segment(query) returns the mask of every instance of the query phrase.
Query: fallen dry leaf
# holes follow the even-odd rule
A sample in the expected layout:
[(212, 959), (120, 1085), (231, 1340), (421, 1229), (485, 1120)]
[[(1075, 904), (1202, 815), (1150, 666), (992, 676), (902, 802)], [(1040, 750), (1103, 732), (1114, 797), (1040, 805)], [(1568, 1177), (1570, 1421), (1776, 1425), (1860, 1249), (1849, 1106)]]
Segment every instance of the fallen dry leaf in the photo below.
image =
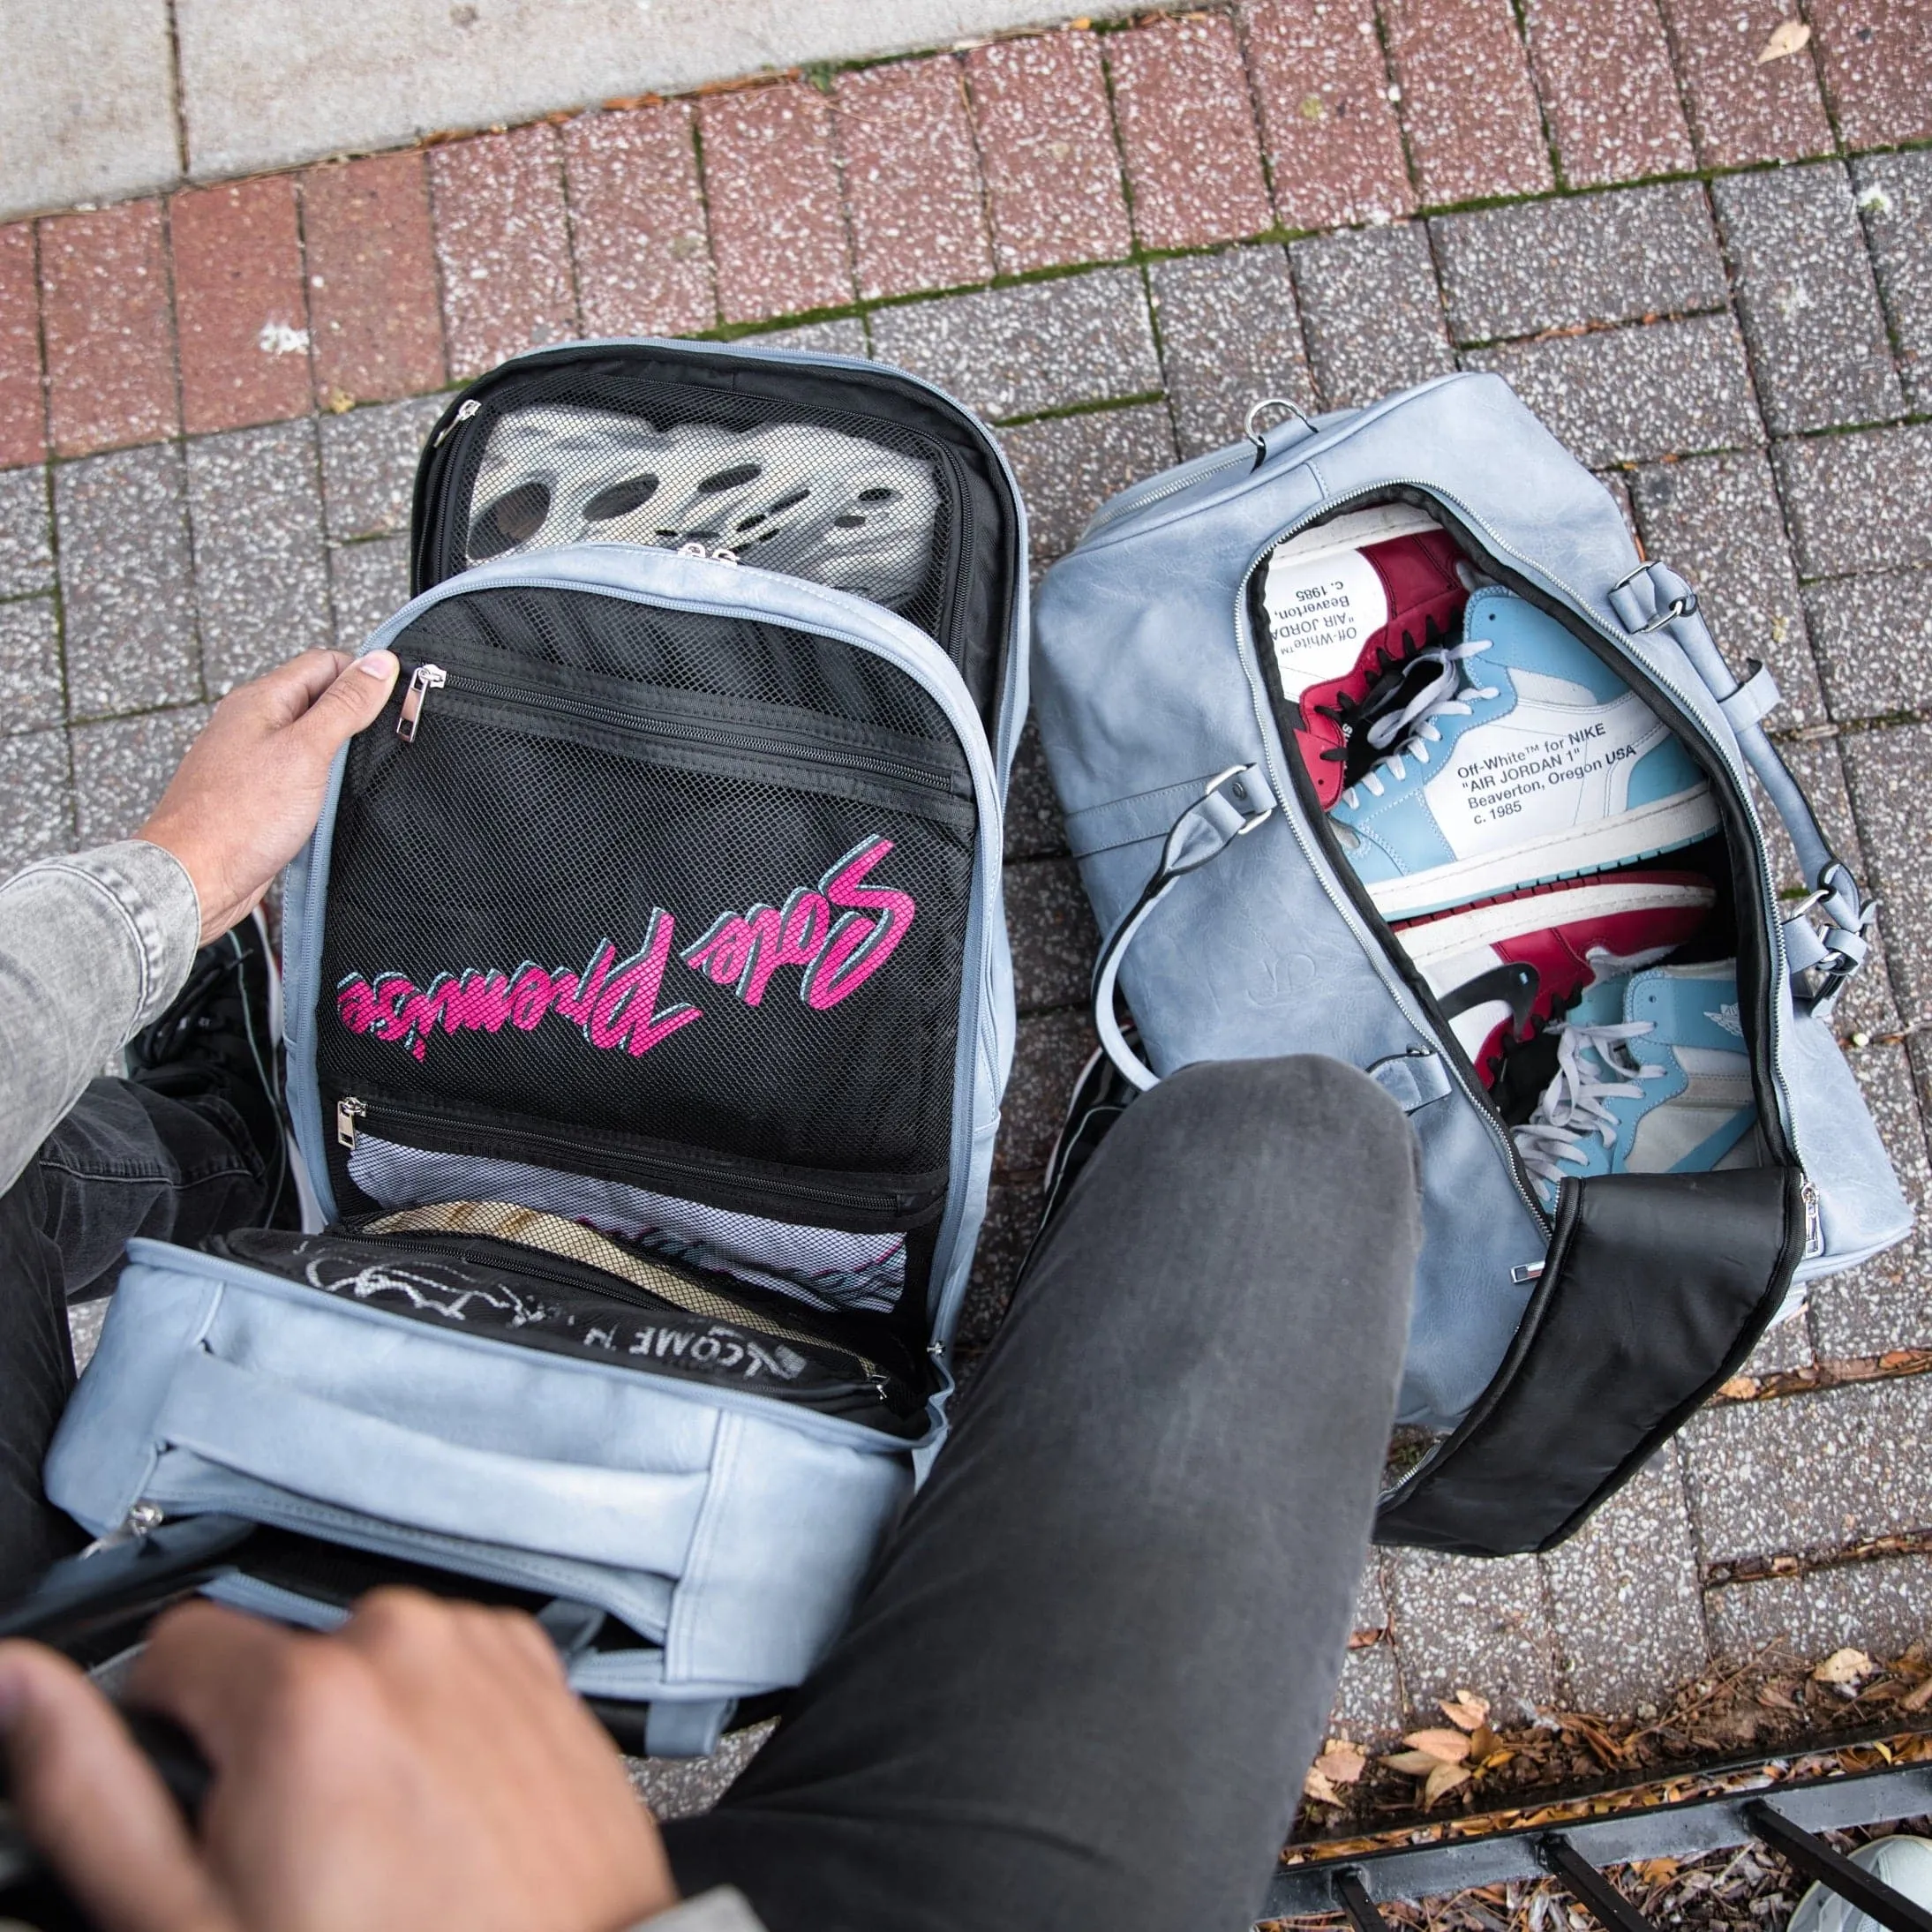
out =
[(1757, 64), (1762, 64), (1793, 55), (1807, 46), (1811, 39), (1811, 27), (1800, 19), (1786, 19), (1776, 27), (1757, 56)]
[(1932, 1700), (1932, 1677), (1928, 1677), (1899, 1700), (1901, 1709), (1915, 1713), (1923, 1710)]
[(1316, 1762), (1315, 1769), (1334, 1785), (1347, 1785), (1357, 1782), (1364, 1772), (1367, 1762), (1366, 1754), (1359, 1748), (1345, 1740), (1330, 1740)]
[(1500, 1748), (1500, 1741), (1495, 1733), (1485, 1722), (1478, 1726), (1470, 1735), (1469, 1752), (1470, 1760), (1478, 1763), (1485, 1763), (1497, 1753)]
[(1441, 1763), (1428, 1776), (1422, 1796), (1425, 1808), (1433, 1805), (1439, 1799), (1469, 1781), (1470, 1773), (1460, 1764)]
[(1490, 1710), (1489, 1701), (1465, 1688), (1459, 1688), (1454, 1699), (1441, 1701), (1439, 1707), (1460, 1730), (1472, 1733), (1486, 1723)]
[(1410, 1777), (1426, 1778), (1447, 1762), (1425, 1751), (1410, 1750), (1383, 1756), (1381, 1762), (1391, 1769)]
[(1462, 1762), (1470, 1753), (1470, 1738), (1459, 1730), (1433, 1728), (1404, 1734), (1403, 1742), (1415, 1750), (1427, 1754), (1442, 1762), (1455, 1763)]
[(1853, 1684), (1872, 1674), (1876, 1667), (1871, 1658), (1861, 1650), (1848, 1647), (1839, 1649), (1817, 1665), (1811, 1673), (1814, 1680), (1832, 1685)]
[(1339, 1806), (1343, 1802), (1341, 1796), (1327, 1776), (1317, 1767), (1311, 1767), (1304, 1776), (1303, 1790), (1305, 1798), (1327, 1804)]
[(1760, 1385), (1756, 1379), (1744, 1374), (1732, 1378), (1720, 1386), (1718, 1395), (1731, 1401), (1750, 1400), (1759, 1394)]

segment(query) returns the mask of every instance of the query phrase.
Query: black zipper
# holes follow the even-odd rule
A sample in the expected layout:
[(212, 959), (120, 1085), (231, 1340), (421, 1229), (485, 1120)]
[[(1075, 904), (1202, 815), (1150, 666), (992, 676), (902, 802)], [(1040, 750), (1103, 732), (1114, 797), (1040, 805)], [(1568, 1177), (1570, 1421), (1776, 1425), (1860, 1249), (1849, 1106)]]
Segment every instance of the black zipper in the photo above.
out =
[[(944, 1199), (945, 1185), (911, 1189), (816, 1181), (758, 1169), (683, 1146), (658, 1156), (636, 1152), (617, 1133), (583, 1134), (480, 1122), (472, 1116), (387, 1099), (342, 1095), (335, 1103), (333, 1129), (336, 1148), (347, 1154), (363, 1131), (425, 1151), (480, 1158), (496, 1158), (609, 1178), (675, 1198), (724, 1199), (732, 1209), (778, 1218), (791, 1214), (843, 1217), (829, 1225), (867, 1224), (862, 1230), (891, 1231), (926, 1219)], [(710, 1184), (710, 1193), (694, 1194), (694, 1184)], [(393, 1122), (402, 1131), (393, 1134), (384, 1130)]]
[(538, 684), (490, 679), (462, 668), (452, 674), (438, 664), (416, 665), (406, 687), (397, 730), (405, 743), (413, 743), (421, 729), (430, 692), (447, 693), (437, 703), (469, 698), (531, 710), (619, 730), (633, 737), (768, 758), (772, 762), (876, 777), (882, 775), (907, 786), (951, 797), (971, 796), (970, 778), (945, 768), (936, 757), (929, 765), (882, 751), (847, 749), (726, 722), (677, 719), (549, 690)]

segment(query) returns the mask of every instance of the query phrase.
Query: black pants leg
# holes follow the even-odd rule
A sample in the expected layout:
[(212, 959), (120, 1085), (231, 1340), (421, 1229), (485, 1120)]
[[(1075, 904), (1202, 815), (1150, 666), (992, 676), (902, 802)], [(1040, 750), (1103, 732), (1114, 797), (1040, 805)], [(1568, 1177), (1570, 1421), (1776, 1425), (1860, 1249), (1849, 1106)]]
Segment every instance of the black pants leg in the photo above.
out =
[(747, 1891), (771, 1932), (1234, 1932), (1258, 1907), (1333, 1697), (1392, 1414), (1418, 1235), (1414, 1147), (1403, 1116), (1364, 1075), (1330, 1061), (1303, 1058), (1191, 1067), (1134, 1104), (1093, 1162), (1023, 1288), (929, 1481), (910, 1507), (850, 1627), (717, 1811), (665, 1827), (674, 1871), (687, 1892), (726, 1881)]
[(210, 1235), (250, 1224), (262, 1211), (261, 1168), (238, 1117), (218, 1098), (177, 1101), (126, 1081), (95, 1079), (0, 1202), (0, 1602), (25, 1590), (49, 1562), (86, 1541), (82, 1532), (43, 1499), (40, 1467), (74, 1380), (66, 1306), (111, 1289), (128, 1239), (138, 1234), (192, 1244)]

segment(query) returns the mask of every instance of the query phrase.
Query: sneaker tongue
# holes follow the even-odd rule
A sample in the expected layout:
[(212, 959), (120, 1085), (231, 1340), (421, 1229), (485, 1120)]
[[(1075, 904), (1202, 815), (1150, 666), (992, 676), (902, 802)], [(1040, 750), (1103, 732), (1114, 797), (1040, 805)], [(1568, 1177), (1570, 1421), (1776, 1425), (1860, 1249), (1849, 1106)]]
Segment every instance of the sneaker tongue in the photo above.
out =
[(1622, 1022), (1625, 1017), (1626, 994), (1632, 981), (1627, 977), (1614, 977), (1610, 979), (1595, 981), (1585, 989), (1575, 1005), (1562, 1017), (1567, 1023), (1582, 1026), (1613, 1025)]

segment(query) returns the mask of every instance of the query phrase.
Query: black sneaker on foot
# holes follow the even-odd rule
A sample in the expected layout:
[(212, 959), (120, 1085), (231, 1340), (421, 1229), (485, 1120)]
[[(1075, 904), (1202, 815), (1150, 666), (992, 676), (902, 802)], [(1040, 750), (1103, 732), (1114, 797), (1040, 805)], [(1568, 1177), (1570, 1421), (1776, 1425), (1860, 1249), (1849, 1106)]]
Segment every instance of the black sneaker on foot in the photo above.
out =
[(301, 1216), (282, 1107), (280, 975), (262, 916), (259, 910), (229, 932), (199, 951), (182, 990), (166, 1011), (130, 1042), (124, 1055), (129, 1079), (175, 1100), (192, 1101), (214, 1097), (225, 1102), (240, 1121), (264, 1172), (263, 1227), (297, 1228)]

